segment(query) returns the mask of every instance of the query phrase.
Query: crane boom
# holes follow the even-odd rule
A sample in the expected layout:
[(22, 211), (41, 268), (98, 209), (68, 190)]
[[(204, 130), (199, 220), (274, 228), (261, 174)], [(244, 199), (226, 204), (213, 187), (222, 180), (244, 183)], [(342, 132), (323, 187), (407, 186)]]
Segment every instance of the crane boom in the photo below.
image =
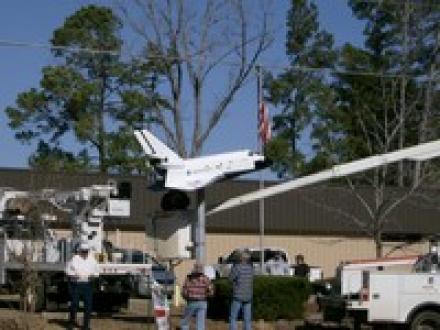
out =
[(366, 158), (334, 166), (332, 168), (310, 175), (289, 181), (263, 189), (252, 192), (227, 200), (221, 204), (209, 211), (206, 215), (211, 215), (228, 209), (247, 204), (251, 202), (270, 197), (292, 190), (317, 183), (331, 179), (350, 175), (374, 168), (403, 160), (422, 161), (440, 156), (440, 140), (437, 140), (383, 154), (371, 156)]

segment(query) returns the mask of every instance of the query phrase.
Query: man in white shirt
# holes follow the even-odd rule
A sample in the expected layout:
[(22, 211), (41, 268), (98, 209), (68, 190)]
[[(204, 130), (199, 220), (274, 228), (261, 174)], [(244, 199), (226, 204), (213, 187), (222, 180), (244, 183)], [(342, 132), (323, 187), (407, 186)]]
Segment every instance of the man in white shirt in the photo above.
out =
[(267, 274), (280, 276), (285, 275), (289, 275), (289, 267), (288, 263), (284, 260), (281, 253), (276, 253), (275, 256), (266, 263), (267, 270)]
[(82, 297), (84, 304), (84, 314), (83, 329), (86, 330), (90, 329), (90, 319), (92, 308), (92, 300), (93, 294), (92, 283), (92, 279), (99, 276), (99, 269), (98, 264), (93, 256), (89, 252), (89, 247), (87, 243), (84, 242), (79, 245), (78, 253), (74, 255), (72, 259), (67, 264), (66, 269), (66, 273), (69, 279), (69, 290), (71, 298), (70, 308), (69, 329), (73, 329), (76, 323), (76, 315), (78, 308), (80, 298)]

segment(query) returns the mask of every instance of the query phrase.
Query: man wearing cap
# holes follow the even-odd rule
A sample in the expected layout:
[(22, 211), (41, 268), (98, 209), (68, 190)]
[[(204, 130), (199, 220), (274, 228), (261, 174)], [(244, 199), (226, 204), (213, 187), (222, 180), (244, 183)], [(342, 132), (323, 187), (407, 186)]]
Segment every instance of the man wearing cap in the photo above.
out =
[(93, 294), (91, 281), (95, 277), (99, 277), (99, 267), (94, 257), (89, 254), (89, 247), (86, 242), (82, 242), (79, 246), (78, 251), (67, 264), (66, 269), (66, 273), (69, 279), (69, 290), (71, 298), (70, 306), (69, 325), (69, 329), (73, 329), (76, 323), (76, 315), (78, 308), (80, 296), (82, 297), (84, 304), (84, 317), (82, 329), (86, 330), (90, 329), (90, 319), (92, 308), (92, 298)]
[(228, 279), (232, 282), (233, 291), (233, 295), (229, 318), (229, 330), (237, 330), (237, 320), (240, 309), (242, 309), (243, 317), (243, 326), (245, 330), (251, 330), (252, 326), (252, 308), (253, 286), (254, 269), (251, 263), (251, 256), (249, 252), (245, 250), (240, 254), (240, 262), (233, 265)]
[(207, 310), (207, 298), (213, 295), (214, 289), (210, 280), (204, 273), (204, 266), (200, 264), (196, 263), (192, 271), (185, 280), (182, 290), (182, 296), (186, 299), (187, 303), (181, 323), (181, 330), (188, 330), (191, 317), (194, 315), (196, 316), (196, 330), (205, 330), (205, 322)]

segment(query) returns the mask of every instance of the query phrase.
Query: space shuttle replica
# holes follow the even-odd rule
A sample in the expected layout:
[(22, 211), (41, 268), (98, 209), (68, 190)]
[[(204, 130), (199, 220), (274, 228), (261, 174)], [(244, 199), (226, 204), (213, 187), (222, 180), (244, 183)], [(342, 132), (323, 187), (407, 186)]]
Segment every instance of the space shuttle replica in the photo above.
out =
[(265, 168), (269, 165), (264, 156), (249, 150), (243, 150), (192, 158), (184, 159), (179, 156), (165, 144), (147, 130), (138, 130), (133, 133), (149, 159), (155, 170), (163, 179), (163, 187), (169, 189), (182, 192), (189, 192), (204, 188), (213, 183), (220, 180), (234, 177), (261, 169)]

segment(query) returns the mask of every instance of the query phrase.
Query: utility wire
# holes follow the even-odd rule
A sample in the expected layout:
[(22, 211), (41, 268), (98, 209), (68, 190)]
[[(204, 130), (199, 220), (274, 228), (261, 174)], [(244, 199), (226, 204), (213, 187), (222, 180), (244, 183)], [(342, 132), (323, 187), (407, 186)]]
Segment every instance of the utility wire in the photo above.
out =
[[(342, 70), (334, 68), (318, 67), (314, 67), (298, 65), (293, 66), (289, 65), (261, 64), (261, 67), (265, 69), (272, 69), (303, 72), (320, 72), (329, 74), (333, 74), (357, 76), (364, 76), (388, 78), (413, 77), (418, 77), (421, 75), (416, 75), (397, 73), (390, 73), (379, 71), (368, 71), (346, 70)], [(4, 40), (0, 40), (0, 47), (11, 47), (32, 48), (36, 48), (54, 50), (61, 50), (81, 53), (88, 53), (94, 55), (104, 54), (116, 56), (121, 55), (120, 51), (103, 50), (88, 48), (84, 48), (64, 46), (57, 46), (46, 44)], [(184, 61), (188, 61), (203, 54), (200, 52), (185, 56), (155, 55), (145, 55), (144, 57), (136, 56), (131, 58), (141, 60), (156, 59), (163, 59)], [(229, 66), (241, 66), (241, 63), (233, 61), (223, 61), (220, 65)], [(429, 79), (432, 80), (439, 79), (435, 76)]]
[(0, 40), (0, 47), (12, 47), (33, 48), (37, 48), (53, 50), (62, 50), (76, 52), (81, 53), (81, 52), (85, 53), (96, 54), (119, 55), (120, 53), (116, 51), (95, 49), (64, 46), (51, 45), (47, 44), (39, 43), (34, 43), (14, 41), (4, 40)]
[[(361, 0), (356, 2), (359, 2), (357, 3), (372, 4), (382, 5), (384, 4), (403, 5), (404, 0)], [(433, 3), (435, 2), (427, 3), (430, 1), (416, 0), (411, 0), (409, 1), (410, 5), (414, 5), (415, 7), (424, 8), (437, 8), (440, 4), (440, 3)], [(329, 1), (327, 0), (320, 0), (323, 1)]]
[[(0, 47), (4, 47), (35, 48), (51, 50), (60, 50), (81, 53), (88, 53), (94, 55), (103, 55), (120, 56), (123, 54), (119, 51), (107, 50), (103, 50), (90, 48), (74, 47), (57, 45), (53, 45), (40, 43), (22, 42), (18, 41), (2, 40), (0, 38)], [(135, 59), (138, 58), (145, 59), (143, 58), (152, 59), (161, 59), (178, 60), (186, 62), (196, 57), (203, 55), (206, 51), (202, 50), (186, 56), (157, 55), (147, 55), (144, 57), (134, 57)]]

